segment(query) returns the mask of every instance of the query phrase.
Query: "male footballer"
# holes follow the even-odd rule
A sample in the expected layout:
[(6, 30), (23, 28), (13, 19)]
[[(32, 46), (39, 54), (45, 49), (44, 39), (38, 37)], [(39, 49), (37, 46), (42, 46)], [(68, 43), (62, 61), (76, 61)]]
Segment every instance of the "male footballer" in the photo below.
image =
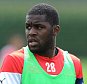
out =
[(80, 60), (80, 59), (75, 56), (76, 55), (71, 54), (67, 51), (65, 51), (57, 46), (56, 45), (56, 37), (60, 30), (59, 17), (58, 13), (55, 8), (50, 5), (43, 3), (41, 3), (36, 5), (26, 14), (25, 29), (26, 36), (27, 42), (27, 46), (22, 48), (22, 49), (15, 51), (12, 53), (6, 56), (6, 58), (5, 58), (1, 68), (0, 79), (0, 83), (3, 84), (83, 84), (83, 80), (82, 67)]

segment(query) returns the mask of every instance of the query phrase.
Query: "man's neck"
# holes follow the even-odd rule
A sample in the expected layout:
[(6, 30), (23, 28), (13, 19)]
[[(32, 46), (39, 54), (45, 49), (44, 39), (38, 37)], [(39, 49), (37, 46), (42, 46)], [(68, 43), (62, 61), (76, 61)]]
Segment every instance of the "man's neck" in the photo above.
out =
[(57, 55), (58, 54), (58, 50), (55, 46), (53, 49), (49, 49), (49, 50), (43, 53), (38, 54), (41, 56), (42, 56), (46, 57), (51, 58)]

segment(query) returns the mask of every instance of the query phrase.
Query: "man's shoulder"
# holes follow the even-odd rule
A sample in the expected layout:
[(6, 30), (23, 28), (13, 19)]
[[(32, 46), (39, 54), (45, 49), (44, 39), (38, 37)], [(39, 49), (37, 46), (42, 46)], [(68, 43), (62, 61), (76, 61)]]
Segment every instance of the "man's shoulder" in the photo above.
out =
[(8, 72), (11, 73), (9, 72), (16, 73), (22, 73), (23, 66), (24, 60), (24, 50), (22, 49), (15, 51), (10, 54), (6, 56), (2, 64), (1, 71), (2, 72)]
[(77, 63), (78, 61), (80, 64), (80, 58), (75, 55), (74, 55), (70, 53), (69, 53), (72, 60)]
[[(70, 53), (67, 51), (69, 54), (69, 55), (73, 61), (75, 61), (80, 62), (80, 58), (77, 58), (79, 57), (75, 55)], [(66, 51), (60, 48), (58, 48), (59, 52), (63, 53), (64, 52)]]
[(24, 58), (24, 49), (22, 48), (20, 49), (15, 51), (10, 54), (8, 55), (12, 57)]
[[(83, 78), (82, 70), (82, 66), (80, 58), (77, 56), (68, 52), (68, 53), (72, 60), (74, 65), (76, 74), (76, 78)], [(63, 50), (59, 48), (59, 53), (60, 51), (63, 55), (64, 50)]]

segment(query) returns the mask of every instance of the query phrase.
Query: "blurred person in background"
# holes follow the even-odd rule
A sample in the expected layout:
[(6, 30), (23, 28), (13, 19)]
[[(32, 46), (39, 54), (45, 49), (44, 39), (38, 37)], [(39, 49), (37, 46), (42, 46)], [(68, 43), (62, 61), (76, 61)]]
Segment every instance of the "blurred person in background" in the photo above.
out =
[(0, 65), (6, 56), (14, 51), (19, 49), (23, 47), (24, 45), (24, 40), (21, 35), (17, 34), (15, 34), (11, 36), (8, 40), (6, 45), (2, 47), (1, 51), (0, 52)]
[(76, 55), (71, 54), (67, 51), (65, 51), (60, 48), (56, 46), (56, 37), (60, 30), (59, 21), (59, 17), (57, 12), (53, 6), (43, 3), (39, 3), (41, 4), (36, 5), (28, 12), (26, 16), (25, 29), (26, 36), (27, 42), (27, 46), (12, 53), (6, 56), (1, 68), (0, 79), (3, 83), (4, 84), (42, 84), (83, 84), (83, 80), (82, 67), (80, 60), (80, 59), (75, 56)]

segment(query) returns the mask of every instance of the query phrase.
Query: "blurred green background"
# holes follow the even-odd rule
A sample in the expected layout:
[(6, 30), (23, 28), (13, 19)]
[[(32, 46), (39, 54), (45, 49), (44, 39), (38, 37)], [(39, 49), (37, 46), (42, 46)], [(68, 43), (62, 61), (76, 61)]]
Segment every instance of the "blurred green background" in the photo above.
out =
[[(75, 54), (76, 55), (81, 59), (83, 67), (83, 71), (84, 75), (85, 84), (87, 84), (87, 61), (86, 63), (87, 57), (86, 58), (87, 54), (87, 0), (0, 0), (0, 49), (5, 45), (9, 37), (10, 37), (14, 34), (21, 34), (25, 40), (25, 30), (24, 32), (25, 24), (25, 16), (28, 10), (34, 5), (41, 2), (44, 2), (52, 5), (55, 6), (59, 13), (60, 19), (60, 24), (61, 30), (58, 36), (57, 43), (57, 45), (61, 48), (65, 50), (67, 50), (71, 53)], [(26, 46), (26, 41), (25, 44)]]

